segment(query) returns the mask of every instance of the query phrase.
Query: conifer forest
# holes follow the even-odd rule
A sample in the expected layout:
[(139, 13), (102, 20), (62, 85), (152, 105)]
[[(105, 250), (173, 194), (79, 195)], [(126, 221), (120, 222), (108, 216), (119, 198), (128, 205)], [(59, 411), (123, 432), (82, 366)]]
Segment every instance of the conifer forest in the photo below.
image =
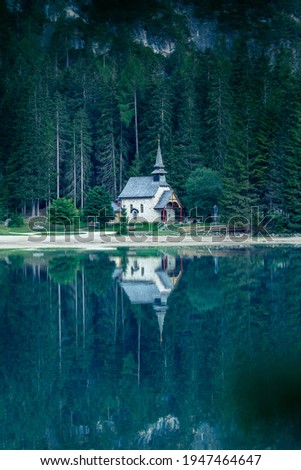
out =
[(301, 231), (301, 0), (201, 0), (69, 0), (0, 0), (0, 54), (0, 218), (4, 221), (10, 214), (37, 215), (43, 212), (54, 199), (64, 197), (72, 199), (78, 209), (84, 209), (87, 192), (96, 186), (101, 186), (109, 193), (111, 200), (115, 200), (130, 176), (150, 175), (155, 161), (159, 136), (168, 180), (187, 209), (198, 205), (198, 199), (209, 197), (206, 185), (216, 188), (215, 199), (222, 217), (248, 216), (251, 207), (258, 206), (261, 214), (273, 216), (275, 231)]

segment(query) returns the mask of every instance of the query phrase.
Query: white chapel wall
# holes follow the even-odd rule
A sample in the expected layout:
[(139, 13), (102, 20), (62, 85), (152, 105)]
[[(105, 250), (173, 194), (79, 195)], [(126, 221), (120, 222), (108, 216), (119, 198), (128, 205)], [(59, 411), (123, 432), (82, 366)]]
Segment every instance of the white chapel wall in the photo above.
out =
[[(170, 190), (170, 188), (165, 186), (165, 187), (161, 186), (163, 187), (159, 187), (154, 197), (150, 198), (142, 198), (122, 199), (122, 205), (126, 210), (127, 216), (130, 220), (134, 218), (131, 212), (131, 205), (138, 210), (138, 218), (142, 218), (149, 222), (160, 221), (160, 217), (161, 211), (159, 210), (155, 210), (154, 208), (159, 201), (162, 195), (166, 190)], [(168, 209), (170, 217), (174, 217), (174, 212), (172, 209)], [(141, 203), (143, 206), (143, 211), (141, 214)]]

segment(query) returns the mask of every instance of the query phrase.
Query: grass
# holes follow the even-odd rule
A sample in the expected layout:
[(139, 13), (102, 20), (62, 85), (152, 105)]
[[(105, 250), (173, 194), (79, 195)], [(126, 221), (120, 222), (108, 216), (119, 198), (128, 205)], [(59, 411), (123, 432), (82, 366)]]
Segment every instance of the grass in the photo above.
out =
[(17, 227), (5, 227), (4, 224), (0, 224), (0, 236), (3, 235), (13, 235), (26, 234), (32, 232), (27, 226)]
[(25, 225), (21, 227), (5, 227), (3, 223), (0, 226), (0, 236), (9, 235), (9, 236), (14, 235), (19, 235), (34, 234), (41, 235), (47, 233), (47, 235), (62, 234), (66, 233), (69, 234), (79, 234), (84, 232), (82, 231), (89, 230), (84, 225), (79, 228), (74, 228), (74, 226), (68, 227), (65, 231), (65, 227), (60, 225), (54, 226), (49, 226), (50, 230), (45, 229), (43, 230), (32, 230), (29, 226)]

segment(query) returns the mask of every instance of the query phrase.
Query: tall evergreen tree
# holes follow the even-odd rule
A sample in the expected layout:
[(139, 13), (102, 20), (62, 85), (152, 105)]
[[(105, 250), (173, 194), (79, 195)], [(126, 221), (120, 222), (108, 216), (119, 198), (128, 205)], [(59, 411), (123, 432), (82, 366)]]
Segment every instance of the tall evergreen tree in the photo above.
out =
[(144, 158), (140, 159), (141, 163), (139, 170), (140, 174), (149, 174), (154, 164), (157, 150), (157, 141), (159, 136), (162, 152), (164, 156), (165, 165), (172, 166), (172, 162), (170, 158), (172, 151), (172, 108), (170, 83), (166, 78), (165, 70), (160, 67), (152, 72), (146, 91), (146, 96), (150, 97), (146, 102), (144, 108), (143, 118), (141, 122), (141, 152)]
[(256, 141), (255, 141), (257, 121), (260, 107), (258, 99), (250, 94), (250, 90), (254, 80), (254, 72), (246, 41), (239, 39), (233, 47), (233, 65), (229, 83), (231, 89), (232, 101), (233, 105), (231, 115), (231, 130), (229, 138), (229, 143), (222, 174), (223, 178), (223, 210), (229, 217), (238, 215), (249, 216), (254, 201), (253, 190), (250, 179), (250, 169), (251, 163), (256, 147)]
[(143, 64), (135, 55), (129, 55), (126, 63), (120, 75), (118, 95), (118, 104), (121, 121), (127, 129), (131, 126), (133, 135), (134, 147), (134, 155), (137, 165), (139, 166), (140, 159), (145, 157), (140, 155), (140, 120), (139, 112), (141, 97), (144, 91), (145, 83), (145, 72)]
[(224, 43), (222, 41), (214, 51), (210, 59), (208, 102), (208, 106), (205, 117), (206, 125), (205, 139), (206, 143), (206, 164), (213, 169), (222, 170), (224, 166), (227, 157), (231, 127), (231, 121), (232, 99), (229, 83), (231, 65), (228, 58), (228, 54)]
[(111, 196), (115, 199), (117, 195), (118, 168), (115, 130), (117, 109), (116, 92), (115, 72), (107, 66), (101, 70), (101, 80), (100, 117), (97, 124), (96, 156), (98, 165), (98, 173), (97, 182), (105, 188)]
[(90, 185), (91, 175), (91, 153), (92, 149), (91, 128), (88, 117), (83, 108), (82, 107), (76, 114), (73, 122), (72, 149), (73, 159), (69, 159), (66, 165), (68, 178), (71, 183), (69, 187), (69, 192), (73, 199), (75, 206), (79, 205), (82, 210), (84, 206), (85, 196)]
[(71, 131), (70, 120), (67, 109), (66, 103), (61, 94), (57, 91), (54, 96), (53, 111), (53, 120), (55, 128), (55, 143), (54, 154), (56, 165), (56, 197), (59, 198), (64, 194), (64, 183), (62, 169), (63, 162), (68, 161), (71, 155), (72, 138)]
[(283, 166), (284, 174), (283, 194), (284, 202), (284, 212), (288, 215), (290, 228), (297, 229), (301, 226), (301, 200), (300, 196), (301, 186), (301, 110), (300, 101), (298, 100), (295, 104), (294, 110), (288, 117), (288, 123), (289, 123), (287, 143), (285, 147), (285, 157)]
[(173, 81), (173, 128), (174, 136), (173, 149), (174, 153), (171, 165), (170, 178), (178, 192), (182, 195), (185, 182), (190, 173), (200, 164), (201, 160), (200, 145), (201, 147), (201, 128), (200, 115), (197, 107), (196, 76), (197, 58), (192, 51), (186, 53), (180, 48), (178, 53), (182, 58), (174, 72)]

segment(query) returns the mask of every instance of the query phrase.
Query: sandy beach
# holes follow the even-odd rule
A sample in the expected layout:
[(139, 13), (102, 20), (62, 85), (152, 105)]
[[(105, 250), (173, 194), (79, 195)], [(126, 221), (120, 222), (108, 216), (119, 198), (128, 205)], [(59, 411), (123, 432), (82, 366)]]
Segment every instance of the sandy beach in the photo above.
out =
[(83, 233), (81, 234), (41, 236), (36, 234), (8, 235), (0, 236), (0, 250), (17, 249), (25, 250), (48, 249), (64, 249), (97, 250), (104, 250), (115, 249), (119, 247), (163, 247), (172, 247), (176, 246), (185, 247), (234, 247), (240, 248), (250, 246), (275, 246), (286, 245), (301, 246), (301, 236), (280, 237), (282, 236), (259, 237), (248, 235), (232, 236), (234, 235), (227, 236), (223, 235), (219, 236), (195, 236), (190, 234), (180, 235), (153, 236), (139, 235), (123, 236), (109, 235), (105, 235), (97, 233)]

